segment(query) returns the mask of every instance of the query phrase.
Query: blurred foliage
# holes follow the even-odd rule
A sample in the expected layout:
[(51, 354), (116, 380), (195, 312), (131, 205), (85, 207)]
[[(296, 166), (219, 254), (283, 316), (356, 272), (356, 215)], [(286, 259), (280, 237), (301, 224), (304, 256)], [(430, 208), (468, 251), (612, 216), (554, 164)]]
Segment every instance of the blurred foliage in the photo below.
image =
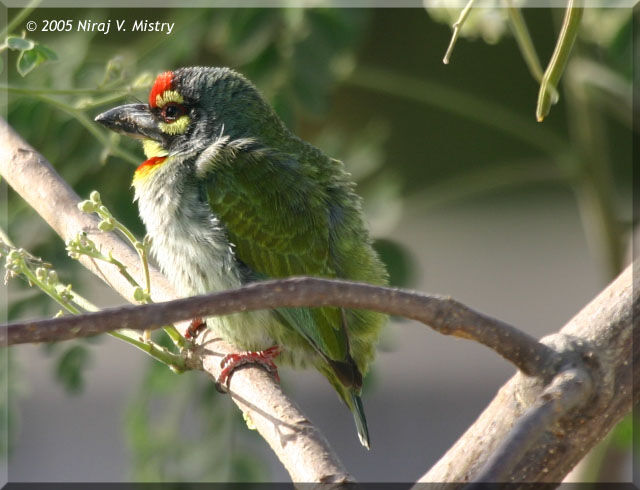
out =
[(630, 447), (633, 442), (633, 415), (629, 414), (618, 424), (611, 434), (612, 442), (619, 448), (624, 449)]
[[(472, 9), (460, 36), (492, 43), (490, 49), (479, 43), (458, 47), (453, 63), (445, 68), (439, 63), (460, 9), (439, 8), (415, 9), (154, 9), (36, 9), (28, 18), (39, 23), (52, 17), (93, 20), (150, 18), (176, 23), (173, 33), (30, 33), (27, 41), (19, 41), (22, 25), (16, 25), (4, 69), (8, 72), (9, 98), (6, 110), (10, 124), (50, 161), (80, 196), (98, 187), (108, 209), (138, 235), (144, 234), (129, 185), (133, 166), (144, 158), (137, 144), (93, 125), (94, 114), (123, 101), (144, 100), (156, 73), (177, 67), (193, 65), (227, 65), (251, 78), (295, 132), (345, 163), (357, 182), (379, 252), (389, 266), (392, 285), (413, 285), (420, 272), (408, 250), (394, 241), (391, 234), (410, 204), (421, 212), (498, 193), (517, 195), (524, 187), (544, 191), (553, 186), (573, 192), (604, 280), (621, 268), (620, 252), (628, 220), (631, 121), (632, 35), (633, 20), (629, 9), (585, 9), (580, 36), (565, 73), (559, 104), (542, 126), (531, 117), (537, 90), (510, 35), (502, 0), (495, 0), (495, 8)], [(214, 394), (211, 381), (191, 373), (176, 377), (159, 363), (149, 362), (141, 385), (130, 406), (125, 427), (132, 452), (132, 472), (137, 480), (258, 480), (266, 474), (250, 448), (252, 441), (230, 402)], [(56, 264), (58, 271), (91, 297), (89, 282), (79, 266), (68, 260), (63, 244), (17, 195), (9, 193), (8, 230), (20, 245)], [(553, 50), (560, 18), (546, 9), (529, 9), (523, 13), (543, 66)], [(84, 368), (92, 362), (82, 343), (52, 348), (57, 371), (68, 389), (81, 389)], [(36, 296), (15, 280), (10, 289), (9, 318), (53, 315), (57, 309), (43, 296)]]
[(6, 461), (17, 439), (22, 421), (20, 417), (19, 404), (20, 397), (24, 396), (25, 387), (19, 384), (20, 377), (16, 374), (19, 370), (19, 364), (14, 353), (10, 349), (2, 348), (0, 351), (0, 389), (4, 390), (0, 398), (0, 456)]
[[(482, 2), (482, 8), (472, 8), (466, 21), (465, 21), (459, 36), (471, 39), (481, 38), (485, 42), (491, 44), (496, 44), (508, 31), (507, 17), (506, 13), (504, 0), (493, 0), (493, 2)], [(436, 21), (451, 26), (457, 21), (460, 14), (460, 8), (450, 7), (450, 3), (446, 0), (426, 0), (425, 7), (429, 15)]]
[(96, 337), (92, 339), (83, 339), (70, 342), (45, 344), (42, 346), (42, 350), (47, 354), (53, 357), (53, 372), (55, 380), (62, 386), (69, 395), (78, 395), (83, 391), (88, 373), (87, 370), (92, 364), (92, 355), (88, 344), (100, 342), (100, 337)]
[(416, 277), (418, 273), (417, 267), (410, 254), (407, 254), (403, 248), (394, 241), (386, 239), (379, 239), (373, 244), (376, 251), (387, 265), (390, 274), (389, 281), (389, 285), (397, 287), (406, 287), (416, 282)]
[(628, 40), (620, 37), (621, 33), (630, 28), (632, 24), (632, 17), (627, 9), (619, 8), (590, 8), (585, 10), (582, 22), (581, 35), (584, 40), (597, 46), (601, 46), (611, 48), (619, 47), (622, 42), (626, 46), (625, 49), (629, 49)]
[(345, 75), (345, 70), (354, 63), (355, 52), (359, 44), (369, 14), (368, 10), (336, 9), (294, 9), (227, 9), (214, 15), (212, 20), (210, 48), (220, 56), (222, 64), (235, 67), (253, 81), (263, 92), (287, 124), (294, 125), (297, 113), (320, 116), (327, 112), (330, 93), (336, 80)]
[(131, 401), (126, 416), (126, 437), (132, 452), (132, 476), (135, 481), (246, 481), (265, 481), (266, 469), (260, 462), (250, 444), (258, 437), (246, 430), (240, 412), (233, 407), (231, 400), (218, 394), (212, 381), (200, 373), (187, 373), (178, 378), (162, 364), (153, 361), (148, 366), (141, 384)]
[(83, 387), (83, 373), (90, 364), (90, 359), (88, 351), (83, 346), (75, 345), (65, 349), (57, 362), (55, 373), (58, 380), (70, 394), (77, 393), (81, 391)]

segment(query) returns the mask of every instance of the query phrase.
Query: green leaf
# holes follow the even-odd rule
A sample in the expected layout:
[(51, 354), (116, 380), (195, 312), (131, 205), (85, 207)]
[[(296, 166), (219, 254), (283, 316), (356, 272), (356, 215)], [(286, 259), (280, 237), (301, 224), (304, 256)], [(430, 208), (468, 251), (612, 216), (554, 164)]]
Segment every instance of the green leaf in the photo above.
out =
[(46, 46), (37, 43), (32, 49), (24, 50), (20, 54), (17, 61), (17, 69), (20, 75), (24, 77), (38, 66), (46, 61), (53, 61), (58, 59), (57, 54)]
[(53, 50), (42, 44), (35, 44), (37, 45), (33, 48), (41, 55), (47, 60), (52, 61), (57, 61), (58, 57), (57, 53), (53, 51)]
[(15, 36), (8, 36), (6, 43), (8, 48), (14, 50), (26, 51), (34, 48), (36, 44), (35, 42), (30, 40)]
[(22, 51), (19, 56), (17, 62), (17, 70), (20, 75), (24, 77), (35, 68), (45, 60), (38, 60), (38, 53), (32, 49), (30, 50)]

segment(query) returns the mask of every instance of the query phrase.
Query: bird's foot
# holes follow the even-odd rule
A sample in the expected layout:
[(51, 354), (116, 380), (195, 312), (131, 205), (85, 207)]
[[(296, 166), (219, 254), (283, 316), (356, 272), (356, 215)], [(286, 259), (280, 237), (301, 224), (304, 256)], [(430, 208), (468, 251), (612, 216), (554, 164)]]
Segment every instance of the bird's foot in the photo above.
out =
[(231, 375), (235, 369), (243, 365), (252, 363), (261, 365), (269, 372), (273, 375), (276, 381), (280, 382), (277, 367), (273, 361), (281, 353), (280, 346), (276, 345), (265, 350), (259, 351), (250, 351), (239, 353), (234, 353), (226, 355), (222, 360), (220, 364), (222, 370), (218, 378), (218, 385), (228, 387), (228, 383)]
[(195, 317), (191, 322), (185, 333), (185, 338), (188, 340), (194, 340), (199, 334), (206, 326), (206, 324), (201, 317)]

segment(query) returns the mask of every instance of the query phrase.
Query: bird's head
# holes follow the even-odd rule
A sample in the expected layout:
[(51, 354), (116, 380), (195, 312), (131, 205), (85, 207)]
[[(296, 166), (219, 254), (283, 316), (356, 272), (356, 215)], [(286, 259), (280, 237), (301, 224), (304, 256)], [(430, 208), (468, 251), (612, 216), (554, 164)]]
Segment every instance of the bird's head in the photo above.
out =
[(97, 116), (95, 120), (112, 130), (142, 140), (148, 158), (162, 156), (190, 156), (198, 154), (224, 134), (233, 138), (248, 137), (259, 137), (267, 120), (273, 125), (272, 118), (277, 117), (253, 85), (241, 75), (227, 68), (187, 67), (163, 73), (157, 77), (150, 91), (148, 103), (128, 104), (116, 107)]

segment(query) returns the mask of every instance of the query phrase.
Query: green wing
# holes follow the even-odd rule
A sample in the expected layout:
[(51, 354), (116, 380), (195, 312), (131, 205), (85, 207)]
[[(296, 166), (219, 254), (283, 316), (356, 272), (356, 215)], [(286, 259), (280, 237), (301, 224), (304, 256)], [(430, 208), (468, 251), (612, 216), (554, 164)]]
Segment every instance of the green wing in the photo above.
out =
[[(234, 244), (236, 256), (255, 273), (255, 279), (278, 278), (300, 275), (336, 277), (331, 258), (329, 219), (326, 197), (313, 166), (305, 166), (289, 156), (258, 147), (250, 141), (240, 139), (221, 149), (208, 162), (200, 165), (199, 173), (208, 180), (207, 190), (210, 207), (225, 225), (230, 241)], [(277, 310), (283, 320), (311, 342), (320, 353), (332, 360), (343, 361), (348, 357), (348, 340), (342, 322), (341, 310), (337, 308), (284, 308)]]

